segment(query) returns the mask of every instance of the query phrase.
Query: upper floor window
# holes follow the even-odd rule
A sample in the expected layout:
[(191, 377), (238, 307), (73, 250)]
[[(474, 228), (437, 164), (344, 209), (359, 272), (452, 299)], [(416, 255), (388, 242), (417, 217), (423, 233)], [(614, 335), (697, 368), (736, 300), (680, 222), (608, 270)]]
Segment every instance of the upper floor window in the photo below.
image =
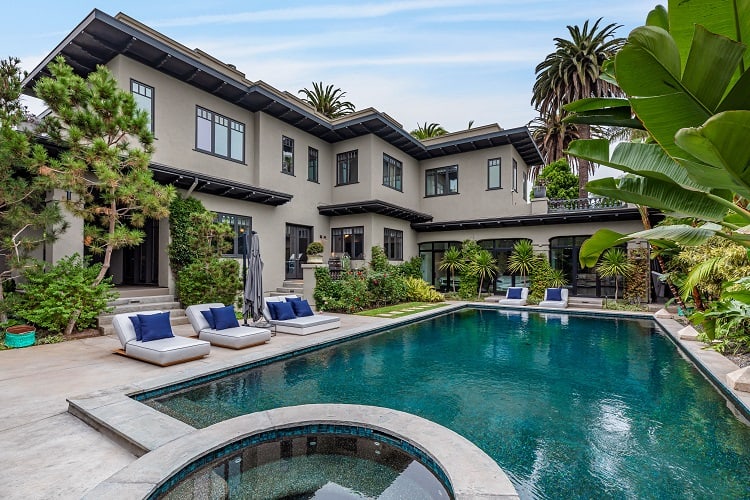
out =
[(216, 221), (218, 222), (227, 223), (232, 228), (233, 232), (229, 240), (232, 243), (225, 255), (229, 255), (240, 256), (244, 254), (245, 248), (245, 234), (249, 234), (252, 228), (252, 219), (248, 217), (224, 213), (217, 213)]
[(131, 92), (139, 109), (146, 112), (148, 114), (149, 122), (149, 126), (152, 133), (154, 132), (154, 88), (132, 79), (131, 79)]
[(196, 149), (200, 151), (244, 163), (245, 125), (241, 123), (200, 107), (196, 107)]
[(308, 147), (308, 175), (307, 180), (309, 181), (318, 182), (318, 150), (312, 147)]
[(337, 166), (337, 185), (353, 184), (358, 182), (358, 150), (355, 150), (337, 154), (336, 158)]
[(390, 260), (403, 260), (403, 231), (386, 228), (384, 228), (384, 248), (386, 256)]
[(528, 195), (528, 179), (527, 174), (525, 171), (522, 176), (523, 180), (523, 198), (526, 202), (527, 201)]
[(488, 185), (487, 189), (497, 189), (501, 188), (501, 159), (499, 158), (488, 159)]
[(518, 167), (516, 159), (512, 159), (512, 190), (516, 192), (518, 191)]
[(384, 153), (383, 156), (383, 185), (402, 192), (402, 162)]
[(425, 196), (435, 196), (453, 194), (458, 193), (458, 165), (450, 166), (427, 170), (425, 174), (426, 187)]
[(364, 226), (357, 226), (359, 227), (331, 228), (331, 245), (332, 253), (337, 256), (346, 255), (355, 260), (364, 260)]
[(282, 162), (281, 171), (287, 174), (294, 175), (294, 140), (285, 136), (282, 136)]

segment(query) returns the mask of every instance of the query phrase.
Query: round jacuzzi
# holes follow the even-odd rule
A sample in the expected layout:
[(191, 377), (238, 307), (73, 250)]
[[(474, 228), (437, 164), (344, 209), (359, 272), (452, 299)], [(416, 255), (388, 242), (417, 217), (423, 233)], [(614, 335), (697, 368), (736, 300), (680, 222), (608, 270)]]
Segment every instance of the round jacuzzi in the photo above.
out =
[[(148, 452), (100, 484), (85, 496), (85, 500), (118, 498), (139, 499), (229, 498), (295, 499), (400, 498), (417, 499), (428, 498), (465, 500), (480, 498), (518, 499), (517, 493), (506, 474), (488, 455), (457, 433), (423, 418), (400, 411), (373, 406), (342, 404), (313, 404), (279, 408), (243, 415), (200, 429), (186, 430), (181, 423), (182, 435)], [(154, 427), (153, 433), (167, 427)]]
[(454, 498), (446, 479), (438, 479), (439, 470), (430, 459), (412, 448), (402, 441), (361, 428), (342, 426), (309, 426), (271, 432), (245, 439), (209, 454), (194, 462), (163, 484), (150, 498), (175, 500), (189, 498), (252, 499), (306, 499), (310, 498), (351, 499), (447, 499)]

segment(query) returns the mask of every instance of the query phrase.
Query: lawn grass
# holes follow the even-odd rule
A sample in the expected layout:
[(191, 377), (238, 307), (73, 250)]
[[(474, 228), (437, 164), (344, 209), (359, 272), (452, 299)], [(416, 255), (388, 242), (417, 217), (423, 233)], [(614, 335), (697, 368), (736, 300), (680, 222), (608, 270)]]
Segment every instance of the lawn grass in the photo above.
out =
[[(368, 316), (383, 317), (384, 314), (389, 314), (388, 318), (398, 318), (412, 314), (444, 306), (445, 302), (437, 303), (411, 302), (399, 304), (368, 310), (357, 313), (357, 315)], [(405, 309), (420, 307), (422, 307), (418, 310), (407, 310)]]

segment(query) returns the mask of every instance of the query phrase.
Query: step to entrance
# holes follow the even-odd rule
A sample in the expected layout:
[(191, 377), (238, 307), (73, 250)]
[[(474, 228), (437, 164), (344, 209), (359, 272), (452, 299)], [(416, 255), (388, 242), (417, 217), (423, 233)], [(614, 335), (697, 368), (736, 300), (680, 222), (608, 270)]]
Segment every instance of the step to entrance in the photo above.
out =
[[(102, 335), (111, 335), (115, 334), (112, 323), (113, 319), (116, 314), (157, 310), (170, 312), (170, 323), (174, 326), (188, 324), (189, 322), (184, 310), (179, 302), (175, 300), (175, 296), (164, 293), (166, 289), (162, 288), (161, 289), (155, 288), (158, 294), (154, 294), (123, 296), (122, 290), (117, 290), (122, 294), (119, 298), (107, 304), (114, 309), (108, 313), (100, 315), (97, 322), (98, 327)], [(149, 292), (152, 290), (145, 290)]]
[(568, 302), (568, 307), (582, 307), (592, 309), (603, 309), (603, 299), (595, 297), (569, 297)]

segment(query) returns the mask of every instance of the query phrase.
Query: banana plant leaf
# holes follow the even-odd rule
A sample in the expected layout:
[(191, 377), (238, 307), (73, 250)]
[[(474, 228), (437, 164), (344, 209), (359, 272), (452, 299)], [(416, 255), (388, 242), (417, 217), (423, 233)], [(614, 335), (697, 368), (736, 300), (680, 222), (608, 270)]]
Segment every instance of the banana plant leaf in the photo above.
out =
[(633, 233), (627, 235), (628, 239), (663, 240), (673, 241), (685, 246), (695, 246), (703, 244), (705, 241), (714, 236), (722, 229), (720, 225), (711, 223), (706, 223), (701, 226), (695, 227), (688, 225), (676, 225), (660, 226), (650, 229)]
[(679, 131), (676, 136), (675, 141), (681, 148), (703, 163), (703, 168), (718, 176), (720, 172), (726, 173), (726, 178), (722, 180), (722, 187), (729, 188), (746, 198), (750, 198), (750, 148), (747, 143), (750, 136), (750, 111), (727, 111), (716, 115), (697, 128), (686, 128)]
[(579, 250), (579, 261), (582, 268), (593, 268), (597, 263), (601, 254), (606, 250), (619, 244), (627, 240), (628, 236), (608, 229), (600, 229), (594, 233), (591, 237), (584, 241)]
[(659, 145), (651, 144), (627, 142), (619, 143), (614, 150), (610, 159), (610, 143), (607, 139), (573, 140), (565, 152), (574, 156), (585, 159), (598, 164), (608, 166), (624, 172), (673, 183), (696, 190), (708, 191), (710, 184), (701, 184), (694, 181), (688, 174), (686, 169), (666, 154)]
[(644, 130), (643, 124), (637, 118), (633, 117), (633, 112), (628, 100), (624, 98), (586, 98), (563, 106), (564, 109), (572, 114), (564, 118), (563, 122), (595, 125), (616, 126)]
[(667, 10), (661, 5), (657, 5), (647, 16), (646, 25), (651, 26), (656, 26), (661, 28), (666, 31), (670, 31), (669, 24), (669, 16)]
[(724, 202), (707, 193), (689, 190), (670, 182), (628, 174), (618, 179), (606, 178), (592, 181), (587, 184), (587, 189), (593, 193), (618, 199), (626, 202), (655, 208), (674, 215), (693, 217), (712, 222), (721, 222), (729, 212), (728, 206), (729, 202)]

